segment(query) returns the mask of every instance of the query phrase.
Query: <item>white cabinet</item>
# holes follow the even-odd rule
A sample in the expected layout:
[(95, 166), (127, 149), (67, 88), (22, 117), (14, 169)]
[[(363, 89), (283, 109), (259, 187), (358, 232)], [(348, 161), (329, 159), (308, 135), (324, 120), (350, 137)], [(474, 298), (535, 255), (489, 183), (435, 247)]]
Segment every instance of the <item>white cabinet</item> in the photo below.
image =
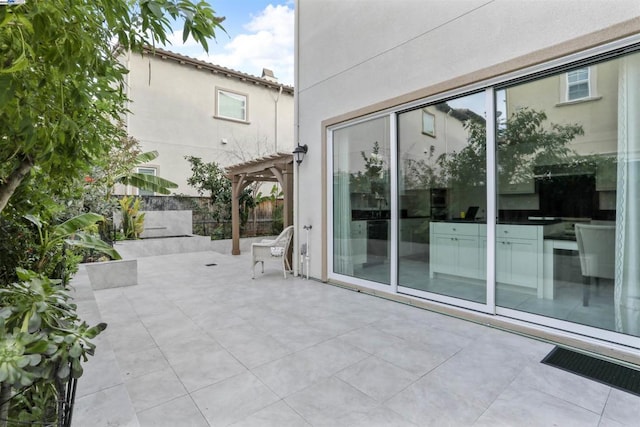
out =
[(496, 282), (537, 289), (542, 279), (542, 238), (541, 227), (524, 225), (497, 225), (496, 230)]
[(479, 243), (479, 224), (450, 223), (446, 222), (435, 222), (430, 224), (430, 239), (431, 245), (430, 268), (430, 277), (434, 277), (436, 273), (446, 274), (471, 278), (481, 278), (481, 273)]
[[(541, 297), (543, 286), (543, 226), (531, 225), (520, 225), (498, 224), (496, 228), (496, 259), (495, 263), (496, 281), (498, 283), (533, 289)], [(481, 230), (482, 237), (481, 242), (486, 245), (486, 227), (483, 226)], [(486, 258), (482, 262), (486, 263)]]
[(352, 261), (354, 265), (360, 265), (366, 263), (367, 251), (367, 220), (351, 221), (351, 241)]
[[(432, 222), (430, 228), (431, 245), (430, 268), (430, 278), (438, 273), (482, 280), (486, 279), (486, 258), (487, 236), (485, 224), (473, 224), (446, 222)], [(543, 243), (544, 227), (540, 225), (521, 225), (499, 224), (496, 227), (496, 282), (534, 290), (541, 299), (543, 290)]]

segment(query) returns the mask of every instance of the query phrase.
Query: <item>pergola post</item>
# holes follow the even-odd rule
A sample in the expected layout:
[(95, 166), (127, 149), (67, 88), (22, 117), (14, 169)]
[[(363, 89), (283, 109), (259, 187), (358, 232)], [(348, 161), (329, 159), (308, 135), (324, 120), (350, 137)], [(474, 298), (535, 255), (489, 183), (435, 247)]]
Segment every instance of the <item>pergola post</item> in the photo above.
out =
[(240, 255), (240, 229), (239, 206), (239, 197), (242, 180), (240, 175), (233, 175), (232, 182), (232, 255)]

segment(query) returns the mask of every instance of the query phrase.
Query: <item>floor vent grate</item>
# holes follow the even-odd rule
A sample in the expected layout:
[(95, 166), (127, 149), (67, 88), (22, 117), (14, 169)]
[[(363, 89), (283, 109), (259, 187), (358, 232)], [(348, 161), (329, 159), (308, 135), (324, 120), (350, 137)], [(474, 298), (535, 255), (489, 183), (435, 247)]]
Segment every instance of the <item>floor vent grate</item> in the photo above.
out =
[(548, 365), (556, 367), (599, 382), (615, 388), (635, 394), (640, 396), (640, 371), (629, 367), (564, 348), (559, 347), (555, 347), (541, 362)]

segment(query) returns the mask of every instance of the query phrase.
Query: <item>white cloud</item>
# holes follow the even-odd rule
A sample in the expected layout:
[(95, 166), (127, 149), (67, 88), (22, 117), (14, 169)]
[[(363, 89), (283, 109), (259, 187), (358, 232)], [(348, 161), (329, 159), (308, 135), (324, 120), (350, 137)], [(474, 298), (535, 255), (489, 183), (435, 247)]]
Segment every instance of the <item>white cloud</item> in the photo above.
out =
[[(260, 76), (263, 68), (271, 69), (280, 82), (293, 86), (294, 52), (294, 10), (285, 5), (269, 5), (257, 16), (253, 16), (251, 21), (243, 27), (248, 32), (236, 36), (229, 42), (224, 44), (220, 53), (203, 54), (199, 55), (198, 59), (254, 75)], [(182, 42), (181, 32), (178, 32), (176, 46)]]

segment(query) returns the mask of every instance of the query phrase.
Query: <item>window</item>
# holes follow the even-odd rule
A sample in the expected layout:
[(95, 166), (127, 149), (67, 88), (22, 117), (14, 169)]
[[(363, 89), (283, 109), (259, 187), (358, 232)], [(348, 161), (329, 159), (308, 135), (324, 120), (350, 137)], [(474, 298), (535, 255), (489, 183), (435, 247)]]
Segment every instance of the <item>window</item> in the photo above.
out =
[[(157, 171), (156, 168), (148, 167), (141, 167), (137, 168), (137, 173), (141, 174), (145, 174), (155, 176), (157, 175)], [(145, 196), (153, 196), (155, 193), (152, 191), (142, 189), (138, 189), (138, 195)]]
[(422, 114), (422, 133), (431, 137), (435, 137), (435, 115), (423, 109)]
[(247, 97), (248, 96), (228, 91), (219, 89), (217, 91), (217, 117), (241, 121), (247, 121)]
[(590, 97), (590, 71), (589, 66), (571, 71), (566, 73), (567, 79), (567, 101), (572, 101)]

